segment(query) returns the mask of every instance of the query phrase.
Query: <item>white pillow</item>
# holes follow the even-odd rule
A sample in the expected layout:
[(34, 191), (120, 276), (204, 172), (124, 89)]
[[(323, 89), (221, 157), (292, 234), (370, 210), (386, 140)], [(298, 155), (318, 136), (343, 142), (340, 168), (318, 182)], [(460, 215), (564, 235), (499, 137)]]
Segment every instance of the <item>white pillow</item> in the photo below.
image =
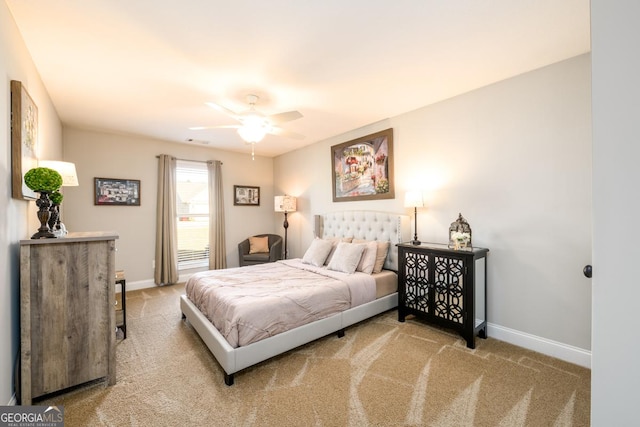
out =
[(330, 262), (327, 268), (330, 270), (338, 271), (350, 274), (354, 273), (359, 263), (365, 248), (365, 245), (361, 244), (355, 244), (340, 242), (337, 246)]
[(372, 273), (379, 273), (382, 271), (388, 252), (390, 245), (390, 241), (378, 241), (376, 260)]
[[(376, 258), (374, 266), (372, 273), (375, 274), (379, 273), (382, 271), (387, 255), (390, 245), (390, 241), (375, 241), (377, 244)], [(353, 239), (353, 243), (369, 243), (369, 241), (360, 239)]]
[(364, 244), (365, 248), (360, 260), (357, 266), (356, 270), (367, 274), (371, 274), (374, 268), (376, 261), (376, 257), (378, 245), (376, 241), (371, 241)]
[(348, 237), (340, 238), (334, 237), (336, 238), (325, 238), (324, 240), (330, 241), (332, 244), (332, 249), (324, 263), (326, 265), (328, 265), (334, 253), (338, 243), (341, 242), (351, 243), (353, 239), (352, 237)]
[(324, 263), (332, 249), (333, 244), (329, 241), (323, 240), (316, 237), (312, 242), (310, 246), (305, 253), (302, 259), (302, 263), (310, 264), (319, 267), (323, 267)]

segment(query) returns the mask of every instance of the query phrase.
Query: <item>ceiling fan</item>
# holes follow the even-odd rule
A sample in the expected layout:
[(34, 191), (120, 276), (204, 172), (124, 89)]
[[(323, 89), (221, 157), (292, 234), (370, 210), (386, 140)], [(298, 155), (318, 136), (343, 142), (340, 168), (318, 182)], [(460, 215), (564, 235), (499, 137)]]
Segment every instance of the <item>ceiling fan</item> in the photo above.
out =
[(261, 141), (266, 134), (278, 135), (295, 139), (302, 139), (304, 136), (284, 129), (279, 126), (280, 124), (298, 119), (304, 116), (298, 111), (291, 111), (270, 115), (266, 115), (256, 109), (255, 106), (259, 99), (257, 95), (249, 94), (246, 99), (249, 105), (249, 109), (243, 112), (237, 113), (219, 104), (208, 102), (206, 104), (213, 108), (224, 113), (237, 120), (240, 123), (236, 125), (228, 125), (209, 127), (191, 127), (190, 130), (197, 130), (217, 128), (236, 128), (238, 133), (243, 140), (252, 145), (252, 156), (253, 154), (253, 145)]

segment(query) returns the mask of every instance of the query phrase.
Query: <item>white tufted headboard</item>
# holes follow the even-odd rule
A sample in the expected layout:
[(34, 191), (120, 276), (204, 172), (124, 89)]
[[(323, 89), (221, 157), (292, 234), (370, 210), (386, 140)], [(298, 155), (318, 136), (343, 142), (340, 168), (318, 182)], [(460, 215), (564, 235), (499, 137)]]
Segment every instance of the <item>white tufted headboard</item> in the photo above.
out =
[(408, 215), (370, 211), (340, 211), (315, 216), (315, 235), (322, 238), (341, 237), (352, 237), (356, 239), (390, 241), (389, 251), (383, 268), (398, 271), (398, 260), (396, 243), (410, 241), (410, 223)]

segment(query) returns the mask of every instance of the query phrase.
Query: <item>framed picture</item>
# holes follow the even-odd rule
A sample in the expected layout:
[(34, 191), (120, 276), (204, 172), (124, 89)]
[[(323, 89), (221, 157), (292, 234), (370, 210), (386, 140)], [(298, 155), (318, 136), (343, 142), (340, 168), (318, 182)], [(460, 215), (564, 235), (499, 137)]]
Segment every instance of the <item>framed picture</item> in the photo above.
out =
[(331, 147), (333, 195), (333, 202), (365, 200), (388, 199), (394, 199), (393, 160), (393, 130), (392, 128), (343, 143)]
[(234, 185), (234, 205), (239, 206), (260, 206), (260, 187), (250, 186)]
[(37, 196), (35, 192), (28, 188), (24, 182), (24, 174), (32, 168), (37, 167), (38, 112), (37, 107), (20, 81), (11, 80), (10, 84), (11, 88), (11, 146), (12, 178), (12, 197), (18, 199), (35, 200)]
[(140, 206), (140, 180), (103, 178), (94, 178), (94, 184), (95, 205), (131, 206)]

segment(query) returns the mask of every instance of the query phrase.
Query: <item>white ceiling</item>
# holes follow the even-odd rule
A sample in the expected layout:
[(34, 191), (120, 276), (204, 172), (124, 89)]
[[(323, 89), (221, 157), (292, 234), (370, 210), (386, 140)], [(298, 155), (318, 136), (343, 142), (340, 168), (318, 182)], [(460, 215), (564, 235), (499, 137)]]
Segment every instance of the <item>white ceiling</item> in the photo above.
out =
[(265, 1), (243, 0), (6, 0), (63, 123), (79, 127), (140, 135), (177, 142), (191, 139), (229, 150), (250, 152), (233, 129), (192, 130), (188, 127), (238, 124), (235, 120), (204, 104), (213, 101), (236, 111), (246, 110), (245, 95), (259, 94), (258, 110), (271, 114), (297, 109), (305, 117), (282, 125), (285, 129), (306, 135), (303, 141), (269, 135), (256, 146), (256, 155), (274, 156), (525, 72), (590, 51), (589, 0), (271, 0)]

